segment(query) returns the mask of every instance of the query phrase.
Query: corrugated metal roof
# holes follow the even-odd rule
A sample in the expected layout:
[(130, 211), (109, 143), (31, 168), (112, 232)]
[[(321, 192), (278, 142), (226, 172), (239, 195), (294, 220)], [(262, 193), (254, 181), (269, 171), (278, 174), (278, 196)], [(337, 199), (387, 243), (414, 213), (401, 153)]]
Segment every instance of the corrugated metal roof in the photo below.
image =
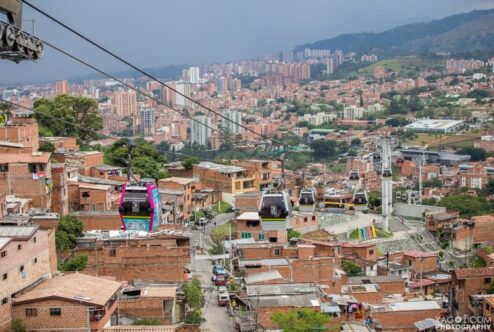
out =
[(0, 237), (10, 237), (15, 239), (16, 238), (29, 238), (35, 233), (38, 228), (38, 226), (4, 226), (0, 227)]
[(115, 326), (103, 329), (104, 332), (175, 332), (178, 326), (168, 325), (162, 325), (156, 326), (150, 325), (152, 326)]
[(205, 162), (203, 161), (196, 165), (193, 166), (195, 166), (212, 170), (217, 172), (224, 173), (233, 173), (242, 172), (246, 171), (246, 169), (242, 167), (226, 165), (218, 164), (210, 162)]
[(7, 237), (4, 237), (0, 238), (0, 249), (1, 249), (7, 245), (12, 239), (13, 238)]
[(320, 306), (319, 300), (317, 295), (311, 295), (293, 295), (263, 296), (258, 299), (254, 296), (251, 301), (254, 306), (265, 307), (316, 307)]
[(275, 271), (271, 271), (263, 272), (251, 275), (244, 278), (246, 284), (255, 283), (263, 281), (266, 281), (280, 279), (282, 278), (281, 274), (276, 270)]
[(277, 284), (255, 285), (246, 285), (246, 291), (248, 296), (253, 296), (284, 295), (292, 294), (296, 295), (299, 294), (304, 294), (304, 295), (318, 292), (318, 288), (308, 283), (288, 283), (284, 284)]
[(141, 297), (156, 297), (171, 298), (175, 298), (176, 296), (176, 287), (147, 287), (141, 290)]

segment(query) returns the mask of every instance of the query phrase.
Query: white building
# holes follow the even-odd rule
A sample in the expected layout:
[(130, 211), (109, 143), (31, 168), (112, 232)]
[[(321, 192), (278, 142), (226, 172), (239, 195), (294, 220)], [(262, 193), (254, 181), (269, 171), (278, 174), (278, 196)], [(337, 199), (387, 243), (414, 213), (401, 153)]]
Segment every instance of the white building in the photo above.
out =
[(378, 103), (374, 103), (376, 104), (370, 105), (368, 106), (367, 111), (368, 112), (380, 112), (384, 110), (382, 109), (384, 109), (382, 105)]
[(227, 129), (229, 133), (236, 134), (241, 133), (243, 128), (239, 125), (242, 123), (242, 115), (239, 111), (233, 110), (227, 110), (223, 112), (223, 116), (227, 119), (222, 119), (222, 124), (223, 128)]
[(344, 110), (343, 111), (343, 118), (347, 120), (357, 120), (363, 117), (365, 110), (364, 108), (355, 106), (345, 106)]
[(206, 146), (208, 145), (208, 141), (212, 131), (211, 129), (212, 123), (211, 119), (207, 116), (203, 115), (193, 116), (193, 118), (191, 121), (191, 142), (192, 144), (196, 143), (200, 145)]
[(182, 95), (189, 97), (191, 96), (191, 84), (183, 82), (181, 82), (175, 84), (175, 90), (180, 93), (176, 93), (175, 102), (175, 104), (180, 106), (187, 107), (191, 106), (191, 101), (186, 98)]
[(184, 147), (184, 143), (182, 142), (177, 142), (179, 143), (174, 143), (170, 144), (169, 149), (170, 151), (175, 152), (181, 151)]
[(193, 84), (195, 84), (199, 83), (200, 76), (200, 72), (199, 67), (189, 67), (188, 72), (189, 78), (189, 82)]
[(306, 122), (311, 125), (315, 126), (319, 126), (323, 124), (332, 122), (333, 121), (338, 117), (335, 113), (331, 113), (319, 112), (316, 114), (304, 114), (304, 116), (303, 117), (299, 117), (299, 122)]
[(460, 120), (423, 119), (422, 119), (408, 125), (404, 127), (406, 131), (411, 131), (429, 133), (452, 133), (456, 132), (462, 128), (464, 124), (464, 121)]

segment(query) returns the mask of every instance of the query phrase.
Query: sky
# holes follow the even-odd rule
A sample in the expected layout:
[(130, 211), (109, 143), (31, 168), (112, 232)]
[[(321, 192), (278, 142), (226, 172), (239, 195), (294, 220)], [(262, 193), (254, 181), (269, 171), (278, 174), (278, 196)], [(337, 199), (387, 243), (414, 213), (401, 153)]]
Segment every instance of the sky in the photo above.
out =
[[(158, 67), (175, 64), (193, 64), (222, 62), (250, 58), (274, 53), (281, 50), (289, 50), (299, 44), (334, 37), (340, 34), (368, 31), (377, 32), (403, 24), (440, 18), (477, 9), (494, 8), (494, 0), (138, 0), (28, 0), (35, 5), (131, 62), (143, 68)], [(17, 64), (0, 59), (0, 84), (66, 79), (94, 72), (48, 48), (44, 57), (36, 62), (24, 62)], [(128, 70), (126, 66), (99, 51), (28, 7), (24, 6), (23, 19), (36, 19), (36, 35), (108, 71)], [(31, 22), (25, 22), (24, 30), (31, 32)]]

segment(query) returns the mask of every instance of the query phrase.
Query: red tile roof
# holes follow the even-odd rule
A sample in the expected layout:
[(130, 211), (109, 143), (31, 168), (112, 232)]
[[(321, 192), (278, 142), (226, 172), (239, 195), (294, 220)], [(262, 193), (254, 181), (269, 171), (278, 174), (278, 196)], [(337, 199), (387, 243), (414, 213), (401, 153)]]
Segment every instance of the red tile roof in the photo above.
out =
[(481, 277), (494, 276), (494, 267), (485, 267), (483, 268), (467, 268), (454, 270), (453, 272), (456, 276), (456, 278), (461, 279), (473, 277)]
[(403, 253), (405, 254), (403, 255), (417, 258), (433, 257), (435, 257), (438, 256), (434, 253), (429, 252), (413, 251), (407, 251)]
[(0, 155), (0, 162), (3, 163), (45, 163), (45, 164), (49, 162), (51, 157), (51, 153), (47, 152), (38, 152), (33, 154), (29, 153), (4, 153)]
[(432, 280), (428, 279), (419, 279), (410, 283), (409, 286), (411, 288), (420, 288), (422, 284), (422, 288), (423, 287), (429, 286), (434, 284), (436, 283)]

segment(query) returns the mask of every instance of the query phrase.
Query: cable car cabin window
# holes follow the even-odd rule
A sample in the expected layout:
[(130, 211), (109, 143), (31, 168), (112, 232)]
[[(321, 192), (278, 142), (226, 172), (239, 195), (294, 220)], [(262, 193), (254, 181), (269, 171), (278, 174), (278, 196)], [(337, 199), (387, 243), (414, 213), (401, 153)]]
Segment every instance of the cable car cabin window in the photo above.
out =
[(131, 190), (125, 191), (124, 201), (122, 205), (124, 215), (133, 216), (148, 216), (152, 213), (147, 191)]
[(288, 212), (286, 207), (282, 196), (278, 197), (264, 197), (262, 207), (260, 213), (260, 215), (265, 217), (268, 216), (280, 218), (288, 217)]
[(0, 164), (0, 172), (8, 172), (8, 164)]

